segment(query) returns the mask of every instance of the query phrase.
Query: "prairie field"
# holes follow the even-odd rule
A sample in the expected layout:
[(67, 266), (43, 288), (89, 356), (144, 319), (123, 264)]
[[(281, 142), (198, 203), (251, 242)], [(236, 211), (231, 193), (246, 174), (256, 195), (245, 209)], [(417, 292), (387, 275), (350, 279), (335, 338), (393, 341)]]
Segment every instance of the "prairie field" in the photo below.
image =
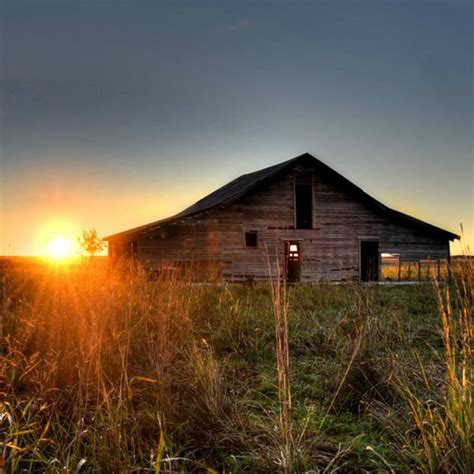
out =
[(0, 423), (0, 453), (6, 472), (166, 472), (383, 472), (474, 473), (472, 280), (472, 260), (458, 261), (450, 281), (387, 286), (352, 283), (341, 285), (286, 285), (275, 279), (270, 283), (203, 285), (194, 283), (191, 274), (183, 278), (151, 278), (142, 268), (128, 262), (115, 265), (86, 259), (70, 265), (53, 265), (40, 261), (4, 261), (0, 273), (1, 296)]

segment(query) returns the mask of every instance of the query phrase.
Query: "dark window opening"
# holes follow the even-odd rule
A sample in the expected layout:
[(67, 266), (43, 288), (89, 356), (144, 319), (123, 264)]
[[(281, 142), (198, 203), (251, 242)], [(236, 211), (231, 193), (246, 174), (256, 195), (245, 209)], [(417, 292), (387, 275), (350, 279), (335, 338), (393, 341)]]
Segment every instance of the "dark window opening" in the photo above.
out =
[(313, 226), (313, 221), (312, 217), (313, 211), (313, 188), (311, 184), (295, 184), (295, 197), (296, 219), (296, 229), (311, 229)]
[(257, 247), (258, 245), (258, 235), (257, 231), (249, 231), (245, 232), (245, 246), (248, 247)]

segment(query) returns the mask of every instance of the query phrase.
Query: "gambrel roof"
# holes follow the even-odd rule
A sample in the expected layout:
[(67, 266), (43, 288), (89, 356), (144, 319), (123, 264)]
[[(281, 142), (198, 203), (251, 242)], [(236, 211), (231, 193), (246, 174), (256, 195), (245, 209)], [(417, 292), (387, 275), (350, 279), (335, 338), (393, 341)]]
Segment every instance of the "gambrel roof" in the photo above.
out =
[(433, 235), (439, 238), (451, 240), (459, 239), (458, 235), (445, 230), (400, 212), (386, 206), (366, 193), (360, 188), (311, 154), (305, 153), (289, 160), (257, 171), (240, 176), (193, 204), (176, 215), (105, 237), (109, 241), (129, 241), (148, 234), (163, 226), (216, 209), (221, 209), (235, 202), (252, 191), (268, 183), (296, 165), (311, 166), (316, 170), (349, 194), (355, 198), (363, 202), (376, 211), (389, 218), (402, 224), (418, 228), (426, 233)]

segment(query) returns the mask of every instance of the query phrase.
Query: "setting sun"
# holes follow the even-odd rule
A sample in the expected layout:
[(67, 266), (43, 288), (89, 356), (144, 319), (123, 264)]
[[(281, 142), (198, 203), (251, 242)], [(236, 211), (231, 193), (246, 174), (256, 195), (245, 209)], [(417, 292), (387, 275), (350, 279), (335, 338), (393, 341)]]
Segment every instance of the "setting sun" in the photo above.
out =
[(55, 259), (59, 259), (64, 258), (68, 256), (70, 251), (70, 242), (62, 237), (56, 237), (50, 241), (49, 246), (49, 255)]
[(77, 237), (80, 233), (80, 227), (66, 217), (61, 216), (57, 216), (42, 222), (40, 227), (36, 235), (34, 244), (36, 249), (37, 254), (57, 261), (61, 261), (73, 256), (77, 255), (79, 250), (77, 241)]

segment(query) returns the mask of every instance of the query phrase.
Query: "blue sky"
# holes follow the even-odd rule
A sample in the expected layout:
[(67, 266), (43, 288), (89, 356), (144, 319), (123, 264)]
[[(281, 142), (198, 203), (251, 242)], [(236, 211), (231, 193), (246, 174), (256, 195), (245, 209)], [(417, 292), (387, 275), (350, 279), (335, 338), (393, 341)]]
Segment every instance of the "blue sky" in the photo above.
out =
[(2, 210), (0, 254), (41, 254), (44, 245), (39, 236), (57, 223), (72, 233), (94, 226), (103, 235), (163, 217), (179, 210), (238, 175), (308, 152), (313, 153), (384, 203), (458, 233), (462, 221), (470, 247), (474, 247), (473, 94), (473, 3), (466, 1), (322, 1), (306, 2), (258, 1), (247, 2), (195, 1), (5, 0), (1, 4), (1, 174)]

